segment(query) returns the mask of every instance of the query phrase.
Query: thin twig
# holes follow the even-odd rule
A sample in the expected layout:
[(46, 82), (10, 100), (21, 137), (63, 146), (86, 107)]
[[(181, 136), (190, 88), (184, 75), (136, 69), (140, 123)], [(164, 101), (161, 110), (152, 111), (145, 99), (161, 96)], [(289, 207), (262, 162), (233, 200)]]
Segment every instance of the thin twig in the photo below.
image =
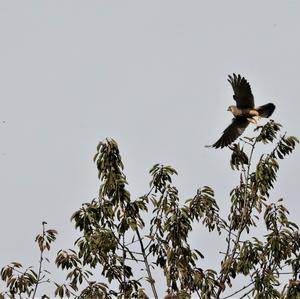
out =
[(251, 282), (247, 285), (233, 293), (227, 296), (222, 298), (223, 299), (227, 299), (241, 292), (250, 286), (255, 282), (253, 281)]
[[(43, 259), (44, 247), (40, 248), (40, 255), (39, 266), (38, 273), (34, 290), (33, 294), (32, 299), (34, 299), (37, 291), (38, 286), (40, 283), (41, 279), (42, 267)], [(42, 222), (42, 228), (43, 226), (42, 233), (43, 242), (44, 244), (45, 236), (45, 226), (46, 222)]]
[(250, 290), (246, 292), (243, 296), (240, 297), (240, 299), (244, 298), (250, 294), (253, 290), (254, 289), (250, 289)]
[(199, 298), (201, 299), (201, 296), (198, 290), (196, 288), (196, 292)]
[(137, 240), (130, 242), (124, 245), (127, 247), (135, 243), (138, 243), (139, 241), (140, 240)]
[[(144, 260), (137, 259), (135, 258), (125, 257), (125, 260), (129, 260), (137, 262), (144, 262)], [(122, 258), (123, 258), (123, 257), (122, 256)]]

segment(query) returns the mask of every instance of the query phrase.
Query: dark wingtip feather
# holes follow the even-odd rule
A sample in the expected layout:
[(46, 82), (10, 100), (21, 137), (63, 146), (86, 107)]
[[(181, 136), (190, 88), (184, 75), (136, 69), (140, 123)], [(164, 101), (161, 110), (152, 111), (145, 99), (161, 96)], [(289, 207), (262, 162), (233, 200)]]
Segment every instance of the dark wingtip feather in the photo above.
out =
[(230, 75), (228, 75), (228, 77), (227, 81), (231, 84), (233, 83), (233, 77)]
[(212, 145), (210, 146), (217, 149), (219, 148), (223, 148), (230, 144), (232, 142), (229, 142), (229, 144), (226, 144), (225, 140), (221, 137), (219, 140)]

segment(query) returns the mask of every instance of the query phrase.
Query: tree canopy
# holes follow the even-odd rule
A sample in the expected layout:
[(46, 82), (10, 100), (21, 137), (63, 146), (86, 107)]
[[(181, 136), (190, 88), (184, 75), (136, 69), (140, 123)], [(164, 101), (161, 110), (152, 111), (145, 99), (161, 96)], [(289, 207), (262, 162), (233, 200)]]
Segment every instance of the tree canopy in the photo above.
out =
[[(246, 137), (231, 146), (230, 166), (237, 174), (237, 183), (229, 193), (231, 205), (226, 218), (220, 216), (218, 202), (211, 187), (205, 186), (198, 189), (193, 197), (185, 201), (179, 198), (178, 190), (173, 183), (173, 177), (178, 174), (172, 166), (157, 164), (151, 167), (149, 189), (140, 198), (132, 198), (128, 190), (128, 185), (121, 156), (117, 142), (112, 139), (106, 139), (98, 144), (94, 160), (97, 167), (100, 184), (98, 196), (91, 201), (83, 204), (70, 218), (81, 235), (75, 242), (73, 249), (61, 250), (57, 253), (55, 263), (58, 268), (66, 272), (66, 282), (62, 284), (56, 282), (47, 271), (47, 252), (56, 238), (57, 230), (47, 228), (47, 224), (43, 221), (41, 234), (35, 238), (40, 251), (38, 268), (24, 268), (21, 263), (14, 262), (2, 268), (1, 277), (7, 287), (2, 293), (2, 298), (36, 298), (39, 285), (43, 283), (54, 283), (56, 297), (95, 298), (210, 298), (300, 298), (300, 238), (298, 225), (289, 219), (289, 213), (282, 199), (274, 201), (270, 198), (270, 190), (274, 187), (279, 169), (280, 162), (293, 152), (298, 141), (296, 137), (282, 134), (282, 126), (272, 120), (264, 125), (255, 127), (255, 137)], [(207, 248), (191, 248), (189, 236), (193, 229), (197, 229), (200, 225), (205, 227), (208, 233), (215, 233), (222, 241), (222, 251), (220, 255), (220, 266), (215, 269), (204, 269), (202, 264)], [(253, 159), (258, 144), (268, 144), (272, 146), (270, 151), (261, 154), (258, 160)], [(253, 236), (253, 230), (256, 225), (263, 225), (266, 232), (265, 236)], [(235, 286), (236, 278), (244, 276), (245, 285), (237, 290)], [(165, 284), (165, 293), (159, 295), (157, 288), (157, 281)], [(289, 277), (286, 284), (281, 283), (282, 274)], [(45, 294), (42, 298), (49, 298), (54, 294)], [(102, 276), (97, 275), (95, 270), (100, 270)], [(161, 269), (161, 275), (157, 276), (157, 269)], [(141, 266), (143, 271), (137, 271)]]

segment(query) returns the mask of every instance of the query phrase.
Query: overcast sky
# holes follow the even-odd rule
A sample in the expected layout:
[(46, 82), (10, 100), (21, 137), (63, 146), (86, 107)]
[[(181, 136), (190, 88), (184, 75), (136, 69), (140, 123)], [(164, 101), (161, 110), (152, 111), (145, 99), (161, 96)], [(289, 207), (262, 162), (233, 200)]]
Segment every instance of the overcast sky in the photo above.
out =
[[(58, 249), (71, 247), (77, 235), (70, 220), (70, 215), (84, 203), (97, 196), (98, 190), (97, 172), (92, 160), (97, 143), (107, 137), (113, 137), (119, 143), (132, 196), (137, 197), (148, 191), (149, 170), (154, 163), (170, 164), (180, 172), (176, 182), (183, 200), (193, 196), (199, 186), (208, 185), (214, 188), (219, 205), (225, 214), (228, 207), (229, 192), (238, 182), (238, 176), (229, 167), (230, 151), (203, 148), (218, 139), (222, 131), (232, 121), (226, 106), (233, 104), (231, 87), (227, 81), (227, 75), (236, 72), (246, 77), (251, 84), (257, 106), (271, 101), (277, 105), (272, 117), (283, 125), (290, 135), (300, 136), (299, 117), (300, 71), (300, 1), (190, 1), (164, 0), (98, 1), (31, 1), (1, 1), (0, 6), (0, 108), (0, 194), (1, 204), (0, 231), (1, 237), (0, 266), (16, 260), (28, 265), (37, 263), (37, 251), (34, 246), (34, 237), (40, 230), (43, 219), (59, 232), (53, 255)], [(273, 201), (283, 196), (293, 219), (299, 223), (299, 149), (294, 154), (282, 162), (277, 184), (272, 196)], [(201, 237), (198, 246), (204, 254), (223, 249)], [(204, 265), (216, 266), (220, 262), (205, 259)], [(252, 125), (245, 133), (252, 136), (254, 130)]]

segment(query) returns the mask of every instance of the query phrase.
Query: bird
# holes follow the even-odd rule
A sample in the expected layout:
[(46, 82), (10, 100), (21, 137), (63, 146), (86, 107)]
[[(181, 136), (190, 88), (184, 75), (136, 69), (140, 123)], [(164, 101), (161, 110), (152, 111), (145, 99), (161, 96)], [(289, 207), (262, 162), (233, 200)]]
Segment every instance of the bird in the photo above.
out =
[(266, 118), (270, 117), (274, 111), (276, 106), (272, 103), (268, 103), (261, 106), (255, 107), (254, 101), (254, 97), (252, 93), (250, 85), (246, 79), (239, 74), (235, 74), (231, 75), (228, 75), (228, 81), (231, 85), (233, 89), (234, 93), (233, 98), (237, 105), (230, 105), (227, 110), (231, 112), (234, 117), (231, 123), (223, 132), (222, 136), (213, 144), (208, 147), (221, 148), (228, 146), (235, 141), (238, 137), (242, 135), (249, 123), (257, 124), (255, 117), (262, 118), (260, 117)]

